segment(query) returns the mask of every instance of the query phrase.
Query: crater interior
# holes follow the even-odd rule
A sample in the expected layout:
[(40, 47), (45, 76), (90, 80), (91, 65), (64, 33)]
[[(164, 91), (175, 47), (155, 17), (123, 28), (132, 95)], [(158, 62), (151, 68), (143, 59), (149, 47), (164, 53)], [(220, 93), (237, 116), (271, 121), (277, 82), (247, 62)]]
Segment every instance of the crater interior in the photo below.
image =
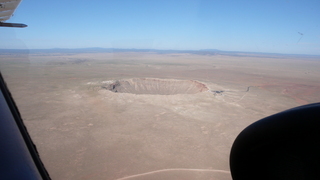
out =
[(178, 80), (166, 79), (144, 78), (132, 78), (134, 79), (118, 80), (112, 82), (112, 83), (102, 86), (102, 88), (109, 90), (116, 93), (122, 93), (141, 94), (164, 95), (187, 94), (194, 94), (199, 93), (205, 91), (209, 91), (206, 85), (200, 82), (193, 80)]

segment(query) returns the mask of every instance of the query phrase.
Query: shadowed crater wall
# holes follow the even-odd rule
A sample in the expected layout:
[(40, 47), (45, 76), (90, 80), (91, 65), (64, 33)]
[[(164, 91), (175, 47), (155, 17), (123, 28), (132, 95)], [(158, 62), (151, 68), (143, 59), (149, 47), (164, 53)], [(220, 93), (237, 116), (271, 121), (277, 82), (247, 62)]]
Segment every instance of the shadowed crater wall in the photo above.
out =
[(192, 80), (177, 80), (146, 78), (134, 78), (136, 79), (120, 80), (114, 81), (113, 83), (106, 85), (102, 86), (102, 88), (109, 90), (116, 93), (122, 93), (143, 94), (164, 95), (187, 94), (193, 94), (205, 91), (209, 90), (208, 89), (205, 84)]

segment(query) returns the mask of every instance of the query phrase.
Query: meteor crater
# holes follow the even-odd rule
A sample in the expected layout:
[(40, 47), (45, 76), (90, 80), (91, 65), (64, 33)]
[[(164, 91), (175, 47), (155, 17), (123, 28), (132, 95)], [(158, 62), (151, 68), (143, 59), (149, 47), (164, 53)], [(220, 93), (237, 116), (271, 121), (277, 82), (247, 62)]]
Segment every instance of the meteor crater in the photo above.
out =
[(102, 88), (117, 93), (124, 93), (139, 94), (162, 95), (188, 94), (194, 94), (199, 93), (205, 91), (209, 91), (206, 85), (200, 82), (193, 80), (179, 80), (167, 79), (145, 78), (132, 78), (134, 79), (118, 80), (112, 82), (112, 83), (102, 86)]

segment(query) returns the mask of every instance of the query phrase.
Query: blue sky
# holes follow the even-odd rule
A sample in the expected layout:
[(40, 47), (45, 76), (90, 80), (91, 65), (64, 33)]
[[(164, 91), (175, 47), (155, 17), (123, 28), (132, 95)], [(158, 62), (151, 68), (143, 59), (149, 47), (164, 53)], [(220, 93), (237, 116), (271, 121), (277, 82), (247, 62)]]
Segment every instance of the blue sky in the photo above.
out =
[[(116, 48), (139, 48), (162, 49), (190, 50), (207, 49), (216, 49), (230, 51), (266, 52), (276, 53), (307, 54), (320, 55), (320, 0), (271, 0), (267, 1), (253, 0), (237, 0), (233, 1), (225, 0), (182, 0), (178, 1), (168, 0), (155, 1), (149, 0), (115, 0), (111, 1), (103, 0), (78, 1), (74, 0), (28, 0), (23, 0), (13, 16), (8, 22), (20, 22), (29, 25), (25, 29), (6, 28), (0, 28), (0, 48), (26, 48), (30, 49), (39, 48), (43, 49), (50, 48), (78, 48), (93, 47)], [(298, 32), (304, 33), (301, 36)]]

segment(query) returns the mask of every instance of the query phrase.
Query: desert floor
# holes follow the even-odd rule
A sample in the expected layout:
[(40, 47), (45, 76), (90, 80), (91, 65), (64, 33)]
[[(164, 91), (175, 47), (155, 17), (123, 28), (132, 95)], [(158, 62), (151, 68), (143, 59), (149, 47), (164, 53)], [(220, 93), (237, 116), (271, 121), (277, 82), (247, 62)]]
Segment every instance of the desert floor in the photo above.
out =
[[(261, 57), (184, 54), (167, 54), (128, 52), (126, 53), (78, 53), (72, 54), (54, 53), (20, 54), (16, 55), (4, 54), (0, 55), (0, 69), (11, 91), (30, 134), (52, 179), (128, 179), (132, 180), (143, 179), (207, 179), (230, 180), (229, 163), (229, 154), (234, 139), (245, 127), (262, 118), (293, 107), (320, 101), (320, 59), (312, 58)], [(112, 92), (102, 87), (118, 80), (131, 80), (149, 78), (167, 81), (186, 81), (191, 80), (204, 84), (209, 90), (195, 93), (180, 93), (167, 95)], [(169, 88), (167, 83), (153, 86)], [(180, 86), (175, 84), (173, 92)]]

